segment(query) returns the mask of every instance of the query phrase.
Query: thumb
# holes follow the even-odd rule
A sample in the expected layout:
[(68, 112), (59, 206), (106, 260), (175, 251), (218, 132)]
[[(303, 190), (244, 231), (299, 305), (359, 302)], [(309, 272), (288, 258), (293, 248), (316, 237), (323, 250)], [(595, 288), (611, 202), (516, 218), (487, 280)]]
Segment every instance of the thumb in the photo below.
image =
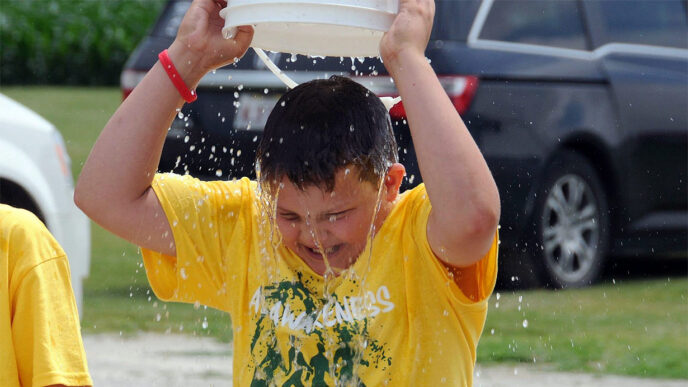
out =
[(239, 26), (235, 35), (233, 39), (241, 50), (243, 53), (250, 46), (254, 33), (253, 27), (249, 26)]

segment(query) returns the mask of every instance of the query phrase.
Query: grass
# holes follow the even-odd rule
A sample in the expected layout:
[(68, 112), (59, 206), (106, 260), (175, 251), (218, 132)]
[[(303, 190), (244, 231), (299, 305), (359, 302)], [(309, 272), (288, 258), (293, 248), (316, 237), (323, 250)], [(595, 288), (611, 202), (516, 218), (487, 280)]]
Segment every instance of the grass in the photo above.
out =
[[(555, 291), (542, 290), (510, 292), (492, 296), (484, 332), (478, 350), (478, 361), (482, 364), (537, 364), (551, 369), (664, 378), (688, 378), (688, 278), (683, 276), (651, 280), (617, 281), (579, 290)], [(191, 305), (159, 302), (153, 295), (148, 285), (137, 248), (93, 224), (92, 231), (91, 275), (85, 282), (83, 328), (86, 333), (119, 332), (131, 334), (139, 331), (176, 332), (215, 337), (225, 341), (232, 340), (229, 318), (221, 312)], [(3, 88), (2, 92), (35, 110), (58, 127), (62, 133), (73, 161), (73, 174), (77, 176), (99, 132), (121, 101), (118, 89), (34, 87), (25, 88)]]
[(609, 373), (647, 377), (688, 378), (688, 281), (684, 278), (666, 278), (662, 280), (640, 280), (624, 283), (618, 281), (578, 290), (556, 291), (543, 290), (527, 291), (492, 296), (486, 326), (479, 346), (478, 361), (484, 364), (498, 362), (546, 364), (558, 370)]

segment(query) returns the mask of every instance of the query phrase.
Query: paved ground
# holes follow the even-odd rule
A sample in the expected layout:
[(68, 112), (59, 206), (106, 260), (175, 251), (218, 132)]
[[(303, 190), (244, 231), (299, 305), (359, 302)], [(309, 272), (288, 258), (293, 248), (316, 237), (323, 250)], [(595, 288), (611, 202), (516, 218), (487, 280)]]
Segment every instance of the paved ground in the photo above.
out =
[[(175, 335), (147, 334), (124, 338), (117, 335), (84, 335), (84, 341), (91, 373), (96, 387), (147, 386), (228, 387), (232, 385), (232, 362), (230, 346), (209, 338)], [(688, 381), (674, 381), (645, 379), (611, 376), (597, 376), (585, 374), (550, 372), (539, 370), (530, 366), (508, 367), (483, 367), (477, 366), (474, 387), (548, 387), (552, 386), (561, 387), (595, 386), (616, 387), (688, 387)]]

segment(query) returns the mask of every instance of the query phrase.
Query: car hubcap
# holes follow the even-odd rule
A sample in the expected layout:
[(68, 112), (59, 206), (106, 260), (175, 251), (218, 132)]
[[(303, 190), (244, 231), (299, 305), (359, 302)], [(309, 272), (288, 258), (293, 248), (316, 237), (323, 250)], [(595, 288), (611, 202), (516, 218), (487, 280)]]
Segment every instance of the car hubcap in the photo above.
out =
[(546, 198), (543, 219), (543, 245), (546, 263), (556, 276), (566, 282), (575, 282), (580, 280), (589, 272), (596, 260), (599, 237), (599, 210), (594, 196), (590, 187), (583, 178), (576, 175), (565, 175), (555, 182)]

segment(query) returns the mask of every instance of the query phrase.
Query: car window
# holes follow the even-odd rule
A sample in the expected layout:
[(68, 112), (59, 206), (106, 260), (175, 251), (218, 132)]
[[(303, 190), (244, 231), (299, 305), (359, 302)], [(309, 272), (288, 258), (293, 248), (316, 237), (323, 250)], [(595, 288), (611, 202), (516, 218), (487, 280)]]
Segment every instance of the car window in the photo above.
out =
[(498, 0), (493, 3), (480, 35), (480, 39), (485, 39), (519, 43), (533, 44), (574, 49), (587, 49), (587, 42), (579, 8), (576, 0), (561, 0), (557, 1), (543, 0), (516, 1), (511, 0)]
[(435, 0), (436, 10), (432, 33), (431, 40), (446, 40), (465, 41), (467, 37), (480, 4), (480, 0)]
[(688, 34), (687, 11), (685, 1), (679, 0), (621, 0), (611, 1), (603, 0), (598, 1), (601, 17), (604, 22), (605, 38), (601, 44), (613, 42), (654, 45), (683, 48), (688, 48)]

